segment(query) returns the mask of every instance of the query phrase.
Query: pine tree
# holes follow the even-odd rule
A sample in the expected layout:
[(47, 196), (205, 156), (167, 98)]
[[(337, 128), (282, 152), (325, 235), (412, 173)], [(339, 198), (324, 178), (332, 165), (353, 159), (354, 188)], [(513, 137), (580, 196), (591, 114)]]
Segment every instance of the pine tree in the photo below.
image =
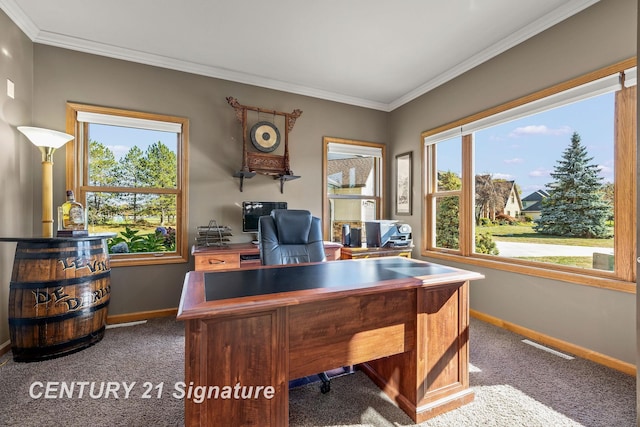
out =
[[(90, 140), (89, 146), (90, 152), (89, 157), (90, 185), (95, 186), (104, 186), (108, 187), (117, 185), (117, 170), (118, 164), (112, 151), (104, 145), (94, 140)], [(117, 196), (112, 193), (95, 191), (97, 192), (90, 192), (87, 196), (87, 205), (89, 217), (89, 222), (94, 225), (106, 223), (109, 218), (116, 213), (115, 205)]]
[[(167, 188), (176, 188), (177, 184), (177, 158), (176, 153), (172, 151), (164, 144), (160, 140), (147, 148), (142, 164), (147, 174), (146, 179), (150, 187)], [(176, 200), (174, 195), (159, 195), (149, 199), (147, 208), (152, 215), (160, 214), (160, 225), (163, 227), (170, 216), (176, 217)]]
[(573, 237), (590, 238), (605, 238), (610, 236), (606, 226), (606, 221), (610, 214), (611, 208), (610, 204), (603, 199), (603, 188), (602, 179), (598, 174), (598, 166), (590, 163), (594, 158), (588, 156), (587, 149), (581, 143), (580, 134), (573, 132), (570, 145), (562, 154), (562, 159), (558, 161), (551, 175), (555, 181), (548, 185), (549, 191), (549, 197), (543, 199), (540, 218), (536, 220), (535, 231), (545, 234)]

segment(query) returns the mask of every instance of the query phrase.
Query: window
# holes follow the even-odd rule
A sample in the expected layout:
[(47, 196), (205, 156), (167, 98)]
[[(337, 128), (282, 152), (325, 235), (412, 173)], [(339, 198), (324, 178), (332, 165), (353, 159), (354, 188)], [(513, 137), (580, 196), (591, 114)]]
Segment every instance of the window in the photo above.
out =
[(631, 290), (635, 279), (635, 198), (636, 96), (635, 59), (594, 73), (508, 104), (423, 134), (426, 167), (425, 222), (426, 237), (422, 255), (446, 258), (465, 258), (464, 262), (582, 283)]
[(360, 228), (362, 240), (366, 236), (364, 228), (365, 222), (370, 220), (381, 219), (383, 212), (383, 169), (385, 148), (383, 144), (371, 143), (324, 137), (324, 165), (323, 178), (325, 193), (323, 215), (324, 233), (325, 237), (332, 241), (341, 241), (342, 226), (347, 223), (351, 229)]
[(429, 222), (433, 227), (430, 234), (432, 239), (429, 243), (429, 247), (459, 250), (460, 234), (460, 204), (462, 185), (462, 158), (461, 154), (462, 138), (458, 137), (447, 139), (432, 147), (428, 157), (429, 170), (433, 172), (428, 182), (429, 192), (428, 212), (433, 213), (433, 217)]
[(184, 118), (78, 104), (67, 103), (67, 132), (77, 136), (72, 144), (67, 144), (67, 187), (75, 191), (76, 197), (87, 209), (89, 233), (115, 233), (115, 237), (107, 239), (113, 265), (136, 265), (187, 262), (187, 175), (188, 120)]

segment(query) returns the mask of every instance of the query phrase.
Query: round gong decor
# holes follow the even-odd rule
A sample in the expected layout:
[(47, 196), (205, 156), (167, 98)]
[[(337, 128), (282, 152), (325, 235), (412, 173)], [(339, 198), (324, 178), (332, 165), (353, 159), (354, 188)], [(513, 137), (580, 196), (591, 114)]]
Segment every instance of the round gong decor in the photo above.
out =
[(260, 121), (253, 125), (250, 132), (251, 141), (256, 149), (263, 152), (272, 152), (277, 148), (280, 142), (280, 134), (276, 126), (272, 123), (264, 121)]

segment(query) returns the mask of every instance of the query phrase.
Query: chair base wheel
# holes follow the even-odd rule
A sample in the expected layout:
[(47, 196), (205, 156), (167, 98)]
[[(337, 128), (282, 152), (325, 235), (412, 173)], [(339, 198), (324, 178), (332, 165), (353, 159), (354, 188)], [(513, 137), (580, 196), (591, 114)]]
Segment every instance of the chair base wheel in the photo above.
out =
[(320, 388), (321, 393), (325, 394), (329, 392), (330, 390), (330, 380), (327, 375), (327, 374), (323, 372), (319, 374), (318, 375), (322, 382), (322, 384)]

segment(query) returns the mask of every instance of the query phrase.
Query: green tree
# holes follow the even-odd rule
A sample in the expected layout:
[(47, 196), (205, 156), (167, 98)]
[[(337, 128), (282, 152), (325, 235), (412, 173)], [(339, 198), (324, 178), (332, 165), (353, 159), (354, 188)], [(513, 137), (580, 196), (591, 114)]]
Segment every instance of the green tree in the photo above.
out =
[(475, 215), (476, 225), (480, 225), (480, 218), (485, 217), (495, 220), (495, 212), (503, 207), (504, 202), (500, 193), (491, 174), (483, 174), (475, 176)]
[(602, 180), (598, 173), (598, 166), (590, 163), (594, 159), (588, 156), (586, 147), (582, 145), (579, 134), (574, 132), (569, 147), (562, 153), (562, 159), (558, 161), (551, 176), (555, 181), (548, 185), (549, 197), (543, 199), (540, 218), (535, 220), (534, 230), (544, 234), (588, 238), (603, 238), (610, 237), (605, 222), (610, 215), (611, 205), (604, 200)]
[[(459, 207), (459, 196), (453, 195), (438, 198), (436, 204), (436, 246), (442, 248), (459, 249), (459, 230), (460, 226)], [(438, 187), (439, 191), (446, 191), (459, 190), (461, 187), (461, 179), (455, 172), (448, 171), (446, 172), (438, 172)]]
[(493, 240), (491, 233), (479, 233), (476, 237), (475, 252), (478, 253), (494, 255), (499, 255), (499, 251), (496, 244)]
[[(615, 190), (615, 186), (613, 182), (606, 182), (603, 186), (603, 200), (613, 207), (614, 206)], [(614, 213), (612, 208), (610, 214), (608, 218), (609, 222), (614, 220)]]
[[(118, 178), (118, 164), (112, 151), (107, 147), (101, 143), (91, 140), (89, 144), (89, 167), (90, 185), (95, 186), (105, 186), (107, 187), (116, 185)], [(113, 208), (114, 196), (109, 193), (99, 192), (91, 192), (87, 198), (87, 205), (90, 217), (89, 221), (94, 224), (98, 223), (103, 224), (113, 212)]]
[[(118, 175), (119, 186), (136, 188), (143, 187), (147, 182), (147, 172), (144, 166), (144, 154), (138, 146), (132, 146), (125, 156), (119, 160)], [(145, 196), (134, 192), (123, 196), (122, 197), (127, 204), (129, 213), (132, 217), (134, 222), (136, 222), (141, 211)]]
[[(159, 140), (147, 148), (145, 157), (142, 162), (143, 167), (146, 172), (146, 182), (149, 187), (162, 188), (176, 188), (177, 184), (177, 155)], [(160, 223), (164, 226), (169, 216), (175, 215), (176, 203), (175, 196), (171, 195), (159, 195), (151, 197), (146, 208), (151, 215), (160, 214), (161, 219)]]

